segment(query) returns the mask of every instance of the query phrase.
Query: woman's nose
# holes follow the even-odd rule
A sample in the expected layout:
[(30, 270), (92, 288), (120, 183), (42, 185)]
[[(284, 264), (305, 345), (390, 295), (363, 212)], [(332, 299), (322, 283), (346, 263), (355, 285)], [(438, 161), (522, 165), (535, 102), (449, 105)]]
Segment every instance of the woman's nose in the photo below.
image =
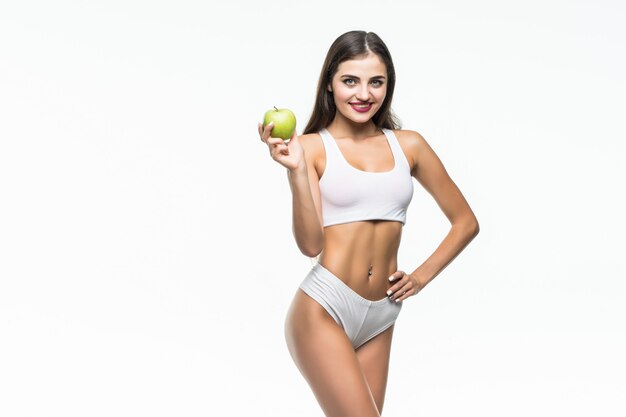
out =
[(362, 84), (357, 92), (356, 97), (358, 100), (363, 101), (368, 101), (369, 97), (369, 86), (366, 84)]

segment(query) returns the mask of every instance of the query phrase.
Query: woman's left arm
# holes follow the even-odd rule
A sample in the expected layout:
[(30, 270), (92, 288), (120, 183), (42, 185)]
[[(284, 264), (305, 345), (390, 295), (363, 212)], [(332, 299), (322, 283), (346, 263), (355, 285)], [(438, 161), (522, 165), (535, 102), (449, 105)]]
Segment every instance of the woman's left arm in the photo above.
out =
[[(396, 276), (397, 282), (390, 289), (392, 293), (398, 292), (398, 301), (417, 293), (440, 273), (474, 238), (479, 232), (479, 225), (477, 219), (469, 205), (459, 189), (450, 177), (441, 161), (427, 142), (419, 133), (407, 130), (398, 132), (398, 136), (410, 151), (412, 161), (411, 174), (433, 197), (451, 224), (450, 231), (437, 248), (417, 269), (407, 276)], [(407, 288), (415, 290), (402, 295)], [(412, 288), (415, 284), (419, 288)]]

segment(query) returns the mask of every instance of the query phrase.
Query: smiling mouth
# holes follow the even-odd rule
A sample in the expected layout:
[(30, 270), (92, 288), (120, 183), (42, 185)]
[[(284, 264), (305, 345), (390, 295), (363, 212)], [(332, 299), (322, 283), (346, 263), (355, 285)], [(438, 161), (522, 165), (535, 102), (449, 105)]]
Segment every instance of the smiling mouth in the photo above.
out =
[(369, 102), (363, 103), (358, 102), (360, 103), (350, 103), (351, 107), (358, 112), (365, 112), (369, 111), (373, 104), (374, 103)]

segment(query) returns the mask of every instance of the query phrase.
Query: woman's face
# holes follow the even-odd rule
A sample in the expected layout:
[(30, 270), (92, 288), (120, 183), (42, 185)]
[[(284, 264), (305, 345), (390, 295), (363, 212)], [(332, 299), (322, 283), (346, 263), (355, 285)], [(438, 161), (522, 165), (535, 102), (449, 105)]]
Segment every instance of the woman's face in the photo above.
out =
[(336, 117), (340, 115), (356, 123), (364, 123), (369, 121), (383, 104), (387, 91), (387, 73), (385, 64), (377, 55), (370, 53), (363, 57), (345, 61), (340, 64), (336, 73), (333, 77), (331, 85), (327, 87), (333, 94), (335, 103), (338, 113)]

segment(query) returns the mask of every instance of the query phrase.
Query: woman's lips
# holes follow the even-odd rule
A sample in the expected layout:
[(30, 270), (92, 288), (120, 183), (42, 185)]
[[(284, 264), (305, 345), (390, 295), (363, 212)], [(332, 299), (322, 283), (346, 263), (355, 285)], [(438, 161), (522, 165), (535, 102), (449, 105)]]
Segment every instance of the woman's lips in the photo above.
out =
[(372, 103), (350, 103), (351, 107), (356, 111), (362, 113), (366, 112), (370, 110), (372, 106)]

